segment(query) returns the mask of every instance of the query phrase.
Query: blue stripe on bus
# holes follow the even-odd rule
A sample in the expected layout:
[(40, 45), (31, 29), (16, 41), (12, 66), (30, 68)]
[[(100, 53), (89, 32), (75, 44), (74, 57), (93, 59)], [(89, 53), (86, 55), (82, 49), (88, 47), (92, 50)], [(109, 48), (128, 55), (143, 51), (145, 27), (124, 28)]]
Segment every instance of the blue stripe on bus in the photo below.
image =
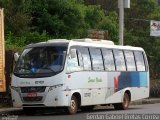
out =
[(122, 72), (118, 78), (118, 90), (120, 90), (127, 87), (146, 87), (148, 84), (147, 76), (147, 72)]

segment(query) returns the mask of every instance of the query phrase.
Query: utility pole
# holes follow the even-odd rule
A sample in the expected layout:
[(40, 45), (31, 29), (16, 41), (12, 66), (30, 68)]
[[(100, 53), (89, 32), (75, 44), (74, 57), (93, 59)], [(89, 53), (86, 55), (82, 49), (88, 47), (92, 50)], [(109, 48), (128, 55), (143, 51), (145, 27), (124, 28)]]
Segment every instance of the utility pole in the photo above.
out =
[(123, 41), (124, 37), (124, 8), (130, 8), (130, 0), (118, 0), (119, 14), (119, 45), (123, 45), (124, 43), (124, 39)]
[(118, 0), (119, 8), (119, 45), (123, 45), (125, 43), (123, 43), (124, 29), (124, 0)]

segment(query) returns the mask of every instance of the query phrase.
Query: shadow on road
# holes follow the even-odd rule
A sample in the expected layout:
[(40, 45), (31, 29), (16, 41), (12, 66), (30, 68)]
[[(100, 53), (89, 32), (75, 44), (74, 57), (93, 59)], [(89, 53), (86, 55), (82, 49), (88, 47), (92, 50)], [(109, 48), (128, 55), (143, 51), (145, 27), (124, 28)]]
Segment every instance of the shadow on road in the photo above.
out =
[[(105, 113), (106, 115), (106, 111), (108, 113), (112, 113), (114, 112), (115, 114), (121, 112), (126, 112), (123, 110), (115, 110), (112, 106), (111, 108), (95, 109), (91, 111), (81, 111), (79, 110), (75, 116), (77, 115), (84, 114), (92, 114), (97, 113), (95, 114), (100, 113)], [(51, 109), (47, 110), (48, 109), (45, 109), (41, 110), (37, 110), (36, 114), (32, 116), (40, 116), (38, 117), (43, 116), (63, 116), (61, 115), (66, 116), (64, 115), (68, 116), (63, 110), (56, 112), (55, 111)], [(15, 111), (11, 111), (2, 113), (1, 116), (8, 115), (13, 115), (24, 116), (28, 116), (22, 111), (24, 110), (19, 110)], [(136, 107), (131, 107), (127, 110), (126, 111), (141, 109), (142, 108)]]

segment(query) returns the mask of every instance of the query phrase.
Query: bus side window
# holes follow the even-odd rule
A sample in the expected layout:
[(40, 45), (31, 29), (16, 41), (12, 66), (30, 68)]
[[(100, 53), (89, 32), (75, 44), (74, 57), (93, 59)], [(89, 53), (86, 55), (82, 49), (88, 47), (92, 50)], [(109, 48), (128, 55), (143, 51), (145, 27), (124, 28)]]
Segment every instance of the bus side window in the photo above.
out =
[(79, 47), (77, 50), (78, 62), (80, 68), (81, 66), (82, 70), (84, 65), (83, 64), (83, 62), (82, 54)]
[(115, 71), (115, 67), (113, 54), (112, 50), (106, 49), (102, 49), (102, 51), (104, 62), (105, 70), (108, 71)]
[(82, 55), (83, 65), (83, 70), (87, 70), (85, 71), (90, 70), (91, 70), (91, 64), (89, 52), (88, 48), (84, 47), (81, 47), (80, 51)]
[(104, 70), (102, 57), (101, 50), (98, 48), (89, 48), (90, 52), (91, 58), (93, 69), (94, 70), (99, 70), (97, 71), (101, 70)]
[(128, 50), (124, 51), (125, 56), (126, 60), (126, 64), (128, 72), (129, 71), (136, 71), (136, 67), (134, 57), (134, 55), (132, 51), (126, 51)]
[(82, 69), (79, 65), (77, 51), (75, 48), (71, 48), (68, 56), (67, 67), (67, 73), (78, 71), (82, 70)]
[(146, 69), (145, 68), (145, 64), (143, 54), (141, 51), (135, 51), (134, 53), (137, 67), (137, 71), (145, 71)]
[(115, 62), (116, 66), (116, 70), (119, 71), (126, 71), (126, 67), (124, 57), (123, 51), (121, 50), (114, 50)]
[(147, 57), (145, 53), (145, 52), (142, 53), (143, 55), (145, 66), (145, 70), (148, 71), (149, 67), (148, 69), (148, 64)]

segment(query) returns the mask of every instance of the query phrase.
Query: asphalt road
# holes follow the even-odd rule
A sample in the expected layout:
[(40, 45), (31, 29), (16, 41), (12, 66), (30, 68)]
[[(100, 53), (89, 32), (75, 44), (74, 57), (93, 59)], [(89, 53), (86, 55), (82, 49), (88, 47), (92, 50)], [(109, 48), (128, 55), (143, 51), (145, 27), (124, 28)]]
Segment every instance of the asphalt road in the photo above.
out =
[[(137, 105), (133, 105), (127, 110), (114, 110), (114, 108), (113, 107), (105, 108), (104, 107), (101, 109), (96, 109), (92, 111), (88, 112), (83, 112), (79, 111), (76, 115), (66, 115), (63, 113), (57, 113), (50, 111), (44, 111), (46, 112), (38, 111), (40, 112), (33, 116), (28, 116), (26, 115), (21, 111), (6, 113), (7, 115), (8, 113), (7, 117), (12, 117), (12, 118), (12, 119), (6, 119), (2, 115), (2, 120), (17, 120), (15, 119), (13, 119), (14, 118), (18, 118), (17, 119), (18, 120), (98, 120), (96, 119), (101, 120), (113, 119), (118, 120), (127, 120), (135, 119), (133, 120), (140, 118), (138, 119), (149, 120), (153, 120), (151, 119), (157, 120), (155, 119), (159, 120), (160, 118), (160, 103), (156, 103), (158, 104), (151, 104)], [(149, 114), (151, 115), (148, 115)]]

